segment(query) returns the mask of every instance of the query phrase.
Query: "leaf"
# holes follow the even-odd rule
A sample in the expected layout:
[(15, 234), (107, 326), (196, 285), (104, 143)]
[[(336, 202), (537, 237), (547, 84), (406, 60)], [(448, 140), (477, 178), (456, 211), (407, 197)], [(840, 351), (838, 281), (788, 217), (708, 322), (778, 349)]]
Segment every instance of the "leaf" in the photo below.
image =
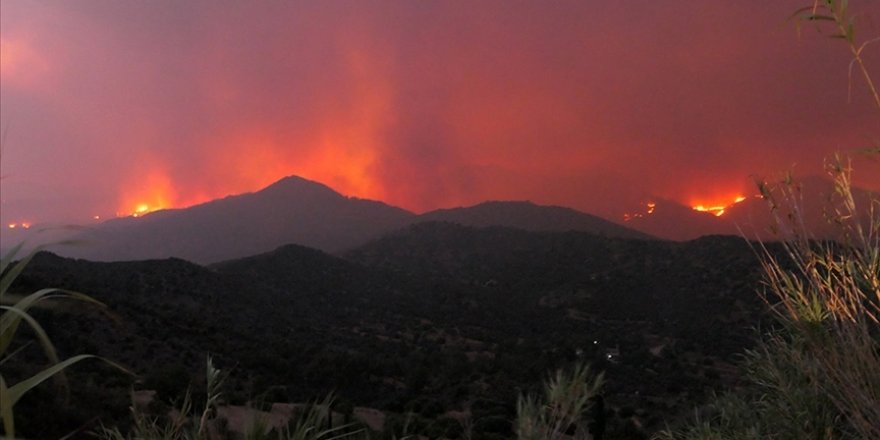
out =
[(83, 243), (81, 240), (64, 240), (48, 244), (36, 246), (10, 269), (9, 268), (17, 254), (22, 250), (24, 243), (19, 243), (7, 252), (0, 260), (0, 289), (0, 301), (15, 280), (35, 255), (46, 248), (46, 246), (53, 246), (57, 245), (64, 246), (74, 246)]
[[(47, 299), (58, 298), (65, 298), (74, 299), (94, 304), (102, 307), (106, 307), (104, 304), (86, 295), (76, 292), (60, 289), (49, 288), (40, 290), (31, 294), (20, 300), (14, 306), (3, 306), (3, 309), (7, 310), (0, 318), (0, 354), (5, 353), (15, 334), (21, 320), (29, 317), (28, 310), (36, 304)], [(32, 327), (40, 325), (32, 320), (28, 320)], [(48, 337), (45, 341), (41, 341), (45, 347)]]
[[(795, 10), (789, 18), (790, 19), (801, 18), (799, 19), (808, 20), (810, 16), (815, 15), (815, 10), (813, 6), (806, 6)], [(826, 8), (822, 8), (823, 10)]]
[(24, 394), (46, 380), (59, 373), (69, 366), (85, 359), (92, 358), (96, 358), (98, 356), (83, 354), (77, 355), (55, 364), (45, 369), (5, 390), (3, 399), (0, 400), (0, 404), (5, 405), (0, 409), (0, 413), (6, 410), (6, 404), (11, 409)]
[(0, 418), (2, 418), (5, 428), (6, 438), (15, 438), (14, 431), (14, 422), (13, 405), (8, 402), (10, 394), (4, 378), (0, 374)]
[(0, 273), (2, 273), (2, 277), (0, 277), (0, 299), (5, 294), (13, 282), (23, 270), (33, 257), (35, 254), (36, 249), (19, 261), (10, 269), (6, 271), (7, 267), (11, 264), (11, 260), (14, 256), (17, 250), (20, 250), (22, 244), (19, 245), (12, 249), (4, 259)]
[(25, 320), (36, 334), (38, 339), (43, 347), (44, 351), (51, 362), (56, 363), (58, 362), (57, 354), (53, 345), (40, 324), (35, 320), (25, 311), (13, 306), (0, 306), (5, 311), (0, 318), (0, 354), (5, 353), (14, 336), (17, 328), (21, 320)]
[(24, 243), (19, 243), (7, 252), (0, 260), (0, 274), (4, 273), (9, 265), (17, 254), (23, 247)]

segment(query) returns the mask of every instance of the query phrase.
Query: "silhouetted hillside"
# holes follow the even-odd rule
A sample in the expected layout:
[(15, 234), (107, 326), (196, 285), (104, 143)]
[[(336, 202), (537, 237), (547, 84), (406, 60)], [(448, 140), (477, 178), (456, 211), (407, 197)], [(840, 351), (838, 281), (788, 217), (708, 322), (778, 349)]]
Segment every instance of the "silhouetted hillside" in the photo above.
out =
[(72, 251), (62, 251), (67, 255), (102, 261), (136, 260), (175, 257), (201, 263), (214, 262), (269, 251), (283, 244), (294, 243), (329, 251), (344, 250), (363, 243), (385, 232), (406, 225), (414, 215), (407, 211), (374, 201), (346, 197), (321, 184), (296, 177), (287, 177), (258, 192), (232, 196), (188, 208), (159, 211), (136, 218), (131, 217), (109, 221), (95, 227), (78, 237), (87, 244)]
[(501, 201), (491, 201), (468, 207), (435, 210), (418, 216), (418, 222), (443, 221), (476, 227), (499, 226), (515, 228), (531, 231), (554, 231), (558, 232), (575, 231), (586, 232), (611, 237), (641, 239), (652, 239), (650, 235), (622, 226), (604, 219), (568, 208), (556, 206), (542, 206), (527, 202)]
[(499, 225), (538, 231), (557, 231), (578, 230), (612, 237), (651, 238), (646, 235), (590, 215), (566, 208), (540, 206), (523, 202), (490, 202), (472, 207), (436, 211), (419, 216), (384, 203), (343, 196), (324, 185), (297, 177), (287, 177), (258, 192), (232, 196), (188, 208), (158, 211), (139, 217), (130, 217), (111, 220), (89, 229), (73, 238), (85, 242), (83, 246), (55, 250), (65, 255), (97, 261), (121, 261), (176, 257), (199, 263), (210, 263), (265, 252), (285, 244), (296, 244), (333, 252), (347, 250), (414, 222), (442, 219), (472, 226)]
[[(510, 435), (509, 426), (491, 422), (497, 418), (512, 419), (517, 391), (534, 389), (550, 370), (582, 358), (607, 373), (606, 401), (616, 429), (654, 428), (664, 419), (684, 412), (708, 392), (735, 383), (734, 357), (749, 345), (763, 305), (755, 294), (760, 270), (748, 243), (733, 237), (708, 237), (687, 243), (616, 239), (578, 232), (533, 232), (501, 227), (476, 228), (432, 222), (412, 226), (351, 251), (341, 258), (300, 246), (284, 246), (275, 251), (204, 267), (176, 259), (112, 263), (98, 263), (40, 254), (21, 277), (15, 291), (29, 291), (48, 286), (62, 286), (87, 293), (106, 303), (116, 316), (115, 321), (78, 304), (37, 311), (63, 355), (88, 351), (127, 364), (143, 378), (138, 388), (158, 389), (163, 400), (185, 389), (189, 380), (201, 378), (205, 354), (213, 354), (218, 364), (232, 373), (226, 397), (237, 404), (269, 390), (268, 401), (304, 401), (334, 390), (345, 401), (398, 413), (413, 410), (428, 423), (449, 410), (470, 411), (477, 435)], [(48, 383), (22, 404), (22, 412), (52, 402), (54, 421), (125, 417), (130, 380), (94, 366), (71, 370), (77, 408), (65, 408)], [(44, 360), (36, 346), (21, 353), (38, 365)], [(30, 424), (24, 419), (21, 428), (37, 433), (53, 423)]]

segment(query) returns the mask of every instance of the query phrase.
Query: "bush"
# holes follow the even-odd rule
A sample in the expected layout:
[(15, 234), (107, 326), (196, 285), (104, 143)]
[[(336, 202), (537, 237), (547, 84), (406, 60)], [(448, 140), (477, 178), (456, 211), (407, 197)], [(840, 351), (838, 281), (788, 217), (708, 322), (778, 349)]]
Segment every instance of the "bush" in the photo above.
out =
[(587, 365), (577, 365), (571, 372), (560, 370), (545, 383), (545, 395), (542, 399), (532, 396), (520, 396), (517, 403), (517, 417), (515, 425), (515, 433), (518, 439), (525, 440), (589, 439), (588, 413), (592, 405), (592, 399), (597, 396), (604, 382), (604, 374), (594, 375)]

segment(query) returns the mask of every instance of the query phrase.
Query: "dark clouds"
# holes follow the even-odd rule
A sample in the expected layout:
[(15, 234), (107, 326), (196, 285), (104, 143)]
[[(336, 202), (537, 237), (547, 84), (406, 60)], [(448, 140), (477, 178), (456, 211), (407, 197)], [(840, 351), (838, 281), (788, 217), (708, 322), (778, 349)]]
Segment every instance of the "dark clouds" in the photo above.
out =
[[(748, 189), (749, 176), (797, 166), (799, 173), (817, 173), (824, 158), (837, 149), (863, 145), (879, 132), (880, 112), (872, 107), (860, 77), (853, 78), (852, 103), (847, 103), (848, 52), (842, 42), (823, 39), (807, 27), (799, 40), (788, 17), (801, 1), (773, 2), (347, 2), (3, 2), (2, 7), (2, 125), (9, 130), (3, 146), (3, 221), (77, 219), (133, 209), (136, 204), (179, 206), (258, 188), (291, 173), (321, 181), (347, 194), (380, 199), (416, 210), (471, 203), (486, 199), (523, 199), (567, 205), (608, 216), (619, 214), (631, 202), (651, 193), (688, 203), (726, 197)], [(878, 2), (852, 2), (868, 15), (858, 24), (865, 35), (880, 35)], [(880, 44), (865, 51), (871, 67), (880, 76)], [(862, 184), (880, 186), (875, 163), (862, 174)]]

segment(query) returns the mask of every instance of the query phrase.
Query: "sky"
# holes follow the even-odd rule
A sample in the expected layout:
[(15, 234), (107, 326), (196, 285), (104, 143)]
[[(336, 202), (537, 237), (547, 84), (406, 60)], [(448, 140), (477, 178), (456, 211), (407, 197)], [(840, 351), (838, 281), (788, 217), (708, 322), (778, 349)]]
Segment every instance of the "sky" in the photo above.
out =
[[(736, 1), (382, 1), (225, 2), (221, 1), (20, 1), (0, 2), (0, 127), (2, 131), (0, 218), (1, 224), (53, 222), (85, 223), (144, 210), (188, 206), (231, 194), (255, 191), (289, 174), (319, 181), (349, 196), (376, 199), (417, 212), (494, 200), (523, 200), (567, 206), (613, 219), (647, 198), (660, 197), (688, 204), (718, 205), (753, 191), (753, 178), (791, 170), (800, 175), (820, 174), (824, 157), (880, 143), (880, 114), (857, 70), (849, 73), (851, 55), (844, 41), (828, 38), (810, 24), (798, 31), (790, 15), (810, 0)], [(853, 0), (858, 41), (880, 37), (880, 0)], [(856, 182), (870, 189), (880, 189), (878, 160), (856, 159)], [(862, 51), (867, 65), (880, 83), (880, 41)]]

